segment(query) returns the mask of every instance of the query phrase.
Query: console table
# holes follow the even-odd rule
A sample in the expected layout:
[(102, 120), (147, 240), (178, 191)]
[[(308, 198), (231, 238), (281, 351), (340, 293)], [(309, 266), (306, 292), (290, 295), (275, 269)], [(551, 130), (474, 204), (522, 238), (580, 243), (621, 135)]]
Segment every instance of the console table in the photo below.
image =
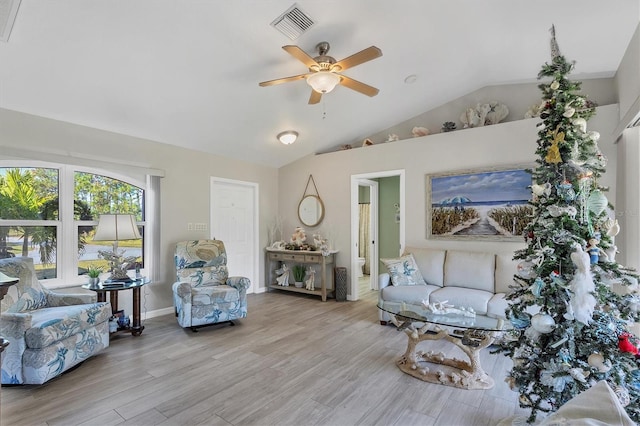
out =
[[(331, 278), (331, 285), (328, 285), (327, 269), (335, 263), (335, 254), (339, 251), (335, 250), (330, 251), (327, 256), (323, 256), (321, 251), (278, 250), (266, 248), (266, 282), (267, 288), (287, 291), (321, 296), (322, 301), (326, 301), (328, 292), (334, 292), (335, 288), (335, 284)], [(296, 264), (303, 264), (307, 265), (318, 266), (320, 270), (319, 279), (316, 272), (315, 290), (307, 290), (305, 287), (299, 288), (292, 285), (286, 286), (281, 286), (277, 284), (276, 279), (277, 275), (275, 271), (280, 268), (282, 263), (286, 263), (290, 267)], [(328, 274), (330, 278), (333, 274)]]

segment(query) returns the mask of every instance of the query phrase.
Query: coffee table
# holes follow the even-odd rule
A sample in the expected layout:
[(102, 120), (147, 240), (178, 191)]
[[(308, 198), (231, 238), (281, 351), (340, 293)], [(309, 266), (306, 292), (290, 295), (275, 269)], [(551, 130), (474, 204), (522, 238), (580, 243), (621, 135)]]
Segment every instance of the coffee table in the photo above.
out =
[[(400, 330), (404, 330), (408, 337), (408, 345), (404, 355), (397, 360), (396, 364), (401, 371), (423, 381), (466, 389), (491, 389), (494, 385), (494, 380), (482, 368), (480, 362), (480, 351), (493, 343), (495, 339), (505, 331), (507, 325), (503, 320), (480, 315), (470, 317), (457, 314), (436, 315), (421, 304), (413, 304), (400, 302), (380, 301), (377, 308), (389, 313), (393, 324)], [(417, 350), (417, 345), (426, 340), (445, 340), (460, 348), (469, 360), (450, 358), (441, 353)]]

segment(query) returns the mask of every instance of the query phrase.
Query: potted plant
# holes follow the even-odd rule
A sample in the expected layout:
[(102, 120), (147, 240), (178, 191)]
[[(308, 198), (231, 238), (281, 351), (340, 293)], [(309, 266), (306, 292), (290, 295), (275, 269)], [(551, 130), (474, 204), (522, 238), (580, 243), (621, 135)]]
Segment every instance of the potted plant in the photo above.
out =
[(303, 283), (305, 276), (306, 273), (305, 268), (303, 265), (297, 264), (299, 265), (294, 265), (293, 270), (292, 268), (295, 283), (295, 287), (299, 288), (303, 287)]
[(97, 286), (100, 280), (99, 276), (102, 272), (102, 268), (98, 267), (94, 265), (89, 265), (87, 269), (87, 274), (89, 278), (89, 283), (91, 287), (93, 287)]

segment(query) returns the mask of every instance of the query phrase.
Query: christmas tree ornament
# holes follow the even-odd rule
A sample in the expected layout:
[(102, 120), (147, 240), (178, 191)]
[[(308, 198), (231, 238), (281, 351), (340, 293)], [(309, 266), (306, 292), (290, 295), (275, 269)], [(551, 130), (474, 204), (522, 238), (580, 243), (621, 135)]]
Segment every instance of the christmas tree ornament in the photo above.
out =
[(533, 285), (530, 288), (530, 289), (532, 293), (535, 297), (540, 297), (542, 289), (544, 288), (545, 284), (543, 280), (539, 277), (537, 277), (534, 281)]
[(587, 121), (583, 118), (579, 117), (572, 120), (572, 124), (578, 128), (582, 133), (585, 133), (587, 128)]
[(573, 311), (574, 318), (578, 321), (584, 324), (588, 324), (591, 322), (594, 309), (597, 302), (592, 293), (596, 290), (590, 267), (591, 264), (589, 254), (585, 252), (579, 244), (575, 244), (573, 253), (571, 253), (570, 257), (575, 266), (576, 270), (570, 284), (572, 295), (570, 299), (570, 304)]
[(536, 277), (537, 275), (534, 268), (536, 266), (530, 261), (522, 261), (524, 262), (520, 262), (517, 266), (517, 275), (525, 279), (531, 279)]
[(629, 391), (625, 387), (621, 385), (613, 384), (609, 383), (611, 387), (611, 388), (618, 399), (622, 407), (624, 407), (628, 406), (631, 402)]
[(590, 366), (594, 368), (603, 373), (607, 372), (611, 369), (611, 365), (606, 365), (604, 356), (599, 353), (595, 352), (588, 356), (587, 362)]
[(531, 319), (531, 327), (540, 333), (545, 334), (551, 333), (555, 328), (556, 324), (554, 319), (550, 315), (538, 313), (534, 315)]
[(548, 197), (550, 195), (551, 191), (551, 183), (547, 182), (543, 184), (533, 184), (531, 185), (532, 193), (539, 197), (544, 195)]
[(590, 131), (589, 133), (588, 131), (588, 136), (593, 142), (597, 142), (600, 138), (600, 133), (596, 131)]
[(556, 40), (555, 27), (553, 24), (550, 30), (551, 34), (550, 46), (551, 52), (551, 59), (555, 59), (561, 56), (560, 50), (558, 44)]
[(531, 324), (531, 320), (529, 314), (523, 312), (516, 314), (512, 314), (509, 319), (515, 329), (520, 330), (526, 329)]
[(631, 334), (626, 332), (621, 334), (618, 338), (618, 346), (621, 352), (630, 353), (634, 355), (638, 355), (638, 349), (630, 340)]
[(566, 180), (556, 185), (556, 189), (559, 196), (566, 202), (571, 202), (576, 198), (576, 194), (572, 184)]
[(576, 112), (574, 108), (572, 107), (566, 107), (564, 112), (563, 115), (564, 117), (568, 118), (572, 117), (575, 113)]
[(617, 236), (620, 231), (620, 226), (617, 219), (608, 218), (603, 224), (603, 226), (605, 230), (606, 235), (613, 237)]
[(592, 191), (587, 200), (587, 206), (590, 212), (591, 212), (598, 216), (605, 210), (608, 204), (608, 199), (601, 190), (597, 189)]
[(553, 90), (557, 90), (560, 86), (559, 82), (556, 80), (554, 80), (550, 85), (549, 87)]

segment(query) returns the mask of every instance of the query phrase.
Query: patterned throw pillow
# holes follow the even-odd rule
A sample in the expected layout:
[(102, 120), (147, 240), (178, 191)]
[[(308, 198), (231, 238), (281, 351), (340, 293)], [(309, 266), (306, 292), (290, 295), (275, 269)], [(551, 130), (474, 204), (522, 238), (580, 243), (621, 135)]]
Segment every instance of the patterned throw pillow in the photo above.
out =
[(388, 269), (392, 284), (395, 286), (412, 285), (427, 285), (421, 273), (418, 268), (414, 258), (412, 254), (408, 254), (399, 258), (385, 259), (380, 259)]

